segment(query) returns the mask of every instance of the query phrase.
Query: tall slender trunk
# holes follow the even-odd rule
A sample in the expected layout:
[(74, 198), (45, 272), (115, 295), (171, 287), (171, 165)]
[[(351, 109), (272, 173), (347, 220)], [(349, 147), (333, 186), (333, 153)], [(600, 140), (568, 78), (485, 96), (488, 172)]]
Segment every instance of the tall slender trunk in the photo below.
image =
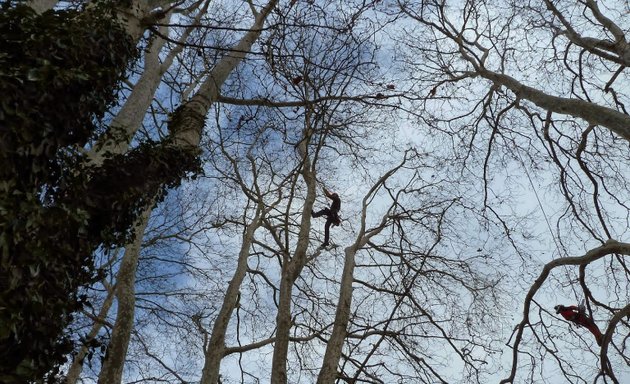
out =
[(153, 208), (147, 208), (138, 218), (134, 229), (135, 237), (133, 243), (127, 246), (117, 276), (116, 296), (117, 302), (117, 313), (111, 338), (98, 380), (98, 384), (112, 384), (121, 382), (124, 363), (134, 323), (135, 305), (135, 278), (144, 232)]
[(317, 383), (320, 384), (333, 383), (337, 375), (337, 369), (340, 360), (343, 344), (345, 340), (350, 314), (350, 310), (352, 299), (352, 287), (353, 275), (355, 264), (356, 247), (352, 246), (345, 249), (345, 259), (340, 288), (339, 296), (332, 333), (328, 342), (322, 365), (318, 376)]
[(238, 303), (239, 289), (244, 278), (247, 272), (247, 263), (250, 249), (254, 239), (255, 231), (261, 226), (261, 218), (262, 212), (258, 212), (257, 215), (247, 227), (243, 236), (243, 240), (239, 254), (237, 267), (231, 280), (228, 285), (221, 309), (214, 323), (211, 336), (205, 354), (205, 361), (200, 382), (202, 384), (216, 384), (219, 379), (220, 364), (225, 351), (225, 337), (231, 316)]
[[(217, 64), (192, 98), (182, 105), (169, 125), (171, 132), (167, 145), (195, 153), (199, 151), (201, 133), (205, 123), (205, 116), (213, 102), (218, 99), (220, 87), (249, 51), (261, 33), (265, 20), (277, 3), (277, 0), (271, 0), (255, 17), (255, 21), (251, 29), (243, 37), (230, 53), (226, 54)], [(135, 243), (127, 251), (120, 267), (117, 296), (118, 302), (118, 311), (113, 334), (99, 378), (99, 383), (120, 383), (125, 358), (133, 323), (135, 300), (134, 287), (139, 247), (140, 243)], [(107, 152), (118, 152), (127, 145), (131, 133), (136, 130), (139, 122), (147, 109), (134, 107), (130, 104), (130, 109), (137, 112), (143, 112), (141, 116), (134, 116), (134, 120), (119, 119), (118, 126), (123, 128), (122, 140), (106, 140), (99, 149), (99, 154), (95, 157), (97, 164)], [(132, 5), (132, 15), (125, 24), (130, 35), (135, 36), (136, 27), (142, 24), (140, 15), (146, 15), (145, 7), (136, 1)], [(136, 101), (147, 103), (154, 94), (149, 90), (155, 86), (155, 82), (160, 80), (154, 69), (148, 72), (146, 88), (139, 92)], [(138, 223), (138, 238), (135, 240), (140, 242), (146, 221), (141, 219)], [(157, 66), (149, 64), (153, 69)], [(147, 218), (150, 210), (146, 210)]]
[(292, 288), (294, 281), (290, 276), (289, 268), (285, 267), (282, 271), (282, 275), (280, 284), (280, 288), (278, 311), (276, 318), (276, 325), (277, 329), (276, 340), (274, 347), (274, 352), (272, 360), (272, 367), (271, 384), (283, 384), (287, 383), (287, 378), (286, 363), (288, 356), (288, 351), (291, 322), (291, 304)]
[(286, 368), (290, 334), (292, 324), (291, 317), (291, 310), (292, 288), (297, 278), (300, 274), (307, 261), (307, 253), (309, 242), (311, 211), (316, 197), (316, 181), (314, 171), (311, 166), (311, 162), (306, 146), (307, 140), (303, 140), (298, 148), (303, 158), (303, 169), (302, 174), (307, 186), (307, 192), (302, 213), (302, 220), (295, 250), (290, 260), (288, 254), (284, 256), (279, 291), (279, 297), (278, 310), (276, 318), (276, 339), (272, 361), (271, 384), (286, 384), (288, 379)]
[(374, 195), (386, 181), (392, 175), (406, 163), (407, 159), (407, 154), (401, 163), (384, 174), (372, 187), (363, 199), (360, 227), (355, 241), (352, 245), (345, 248), (345, 259), (340, 286), (340, 290), (332, 332), (328, 342), (317, 382), (319, 384), (333, 383), (337, 377), (337, 368), (339, 365), (342, 350), (346, 335), (350, 316), (352, 299), (352, 283), (354, 279), (355, 260), (356, 254), (360, 249), (366, 245), (371, 238), (379, 233), (384, 229), (389, 218), (389, 211), (382, 216), (380, 224), (376, 227), (366, 232), (366, 218), (368, 205)]
[[(116, 132), (105, 137), (87, 154), (93, 165), (101, 165), (107, 153), (114, 154), (121, 154), (127, 151), (131, 138), (140, 127), (145, 114), (149, 107), (155, 91), (159, 85), (161, 76), (169, 67), (174, 55), (171, 51), (165, 62), (160, 65), (158, 56), (164, 44), (164, 40), (158, 37), (153, 41), (144, 58), (145, 70), (133, 89), (128, 99), (112, 122), (110, 132)], [(120, 381), (133, 324), (128, 321), (133, 322), (135, 310), (135, 275), (143, 236), (152, 208), (148, 208), (136, 221), (134, 242), (127, 244), (117, 276), (117, 286), (115, 294), (118, 304), (118, 310), (113, 332), (111, 339), (108, 345), (108, 353), (99, 375), (99, 382), (109, 382)], [(77, 382), (82, 369), (82, 360), (77, 357), (67, 373), (66, 384), (73, 384)], [(100, 329), (101, 325), (95, 322), (93, 329)], [(108, 310), (111, 305), (111, 300), (107, 302)], [(113, 357), (111, 351), (116, 351)]]
[[(85, 346), (81, 346), (78, 352), (74, 357), (73, 361), (66, 375), (65, 384), (75, 384), (77, 383), (83, 368), (84, 359), (87, 354), (89, 349)], [(98, 314), (98, 319), (102, 320), (106, 318), (112, 305), (114, 300), (115, 292), (113, 287), (108, 287), (108, 293)], [(87, 340), (94, 340), (104, 325), (102, 321), (95, 321), (87, 336)]]

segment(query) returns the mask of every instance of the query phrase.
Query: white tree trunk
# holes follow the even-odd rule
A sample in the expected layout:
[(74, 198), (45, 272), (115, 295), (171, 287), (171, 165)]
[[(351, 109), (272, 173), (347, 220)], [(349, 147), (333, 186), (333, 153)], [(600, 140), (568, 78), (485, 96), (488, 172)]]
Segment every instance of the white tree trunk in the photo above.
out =
[(130, 6), (122, 11), (118, 12), (118, 21), (123, 27), (134, 42), (139, 41), (143, 34), (146, 28), (145, 24), (143, 20), (148, 17), (152, 7), (149, 4), (149, 2), (141, 0), (132, 0)]
[(483, 69), (479, 69), (479, 73), (485, 78), (492, 81), (496, 84), (508, 88), (518, 97), (528, 100), (536, 105), (549, 111), (564, 114), (583, 119), (592, 125), (599, 125), (609, 129), (630, 142), (630, 116), (624, 114), (613, 109), (598, 105), (591, 102), (575, 99), (558, 97), (549, 95), (537, 89), (525, 85), (510, 76)]
[(302, 174), (307, 186), (307, 193), (303, 208), (301, 225), (293, 258), (289, 259), (287, 254), (284, 258), (280, 284), (278, 310), (276, 318), (276, 339), (272, 361), (271, 384), (287, 384), (287, 375), (286, 368), (291, 326), (291, 307), (292, 289), (296, 279), (300, 274), (307, 261), (307, 253), (309, 242), (311, 212), (316, 196), (316, 179), (307, 150), (306, 144), (310, 133), (306, 132), (307, 139), (303, 140), (298, 148), (303, 158), (303, 169)]
[[(159, 35), (155, 36), (144, 57), (144, 67), (141, 75), (128, 98), (117, 115), (111, 122), (109, 130), (87, 154), (91, 164), (99, 166), (107, 154), (121, 154), (127, 151), (131, 141), (140, 127), (157, 89), (165, 72), (169, 69), (177, 55), (181, 52), (187, 39), (195, 27), (189, 27), (184, 32), (173, 49), (169, 52), (160, 64), (160, 54), (164, 46), (165, 40)], [(207, 1), (197, 14), (191, 25), (196, 25), (208, 9), (209, 1)], [(161, 26), (159, 30), (161, 35), (168, 35), (168, 26)], [(166, 21), (170, 19), (171, 15), (167, 14)]]
[(163, 74), (168, 67), (159, 63), (159, 54), (164, 45), (164, 40), (158, 36), (154, 40), (144, 56), (144, 69), (140, 78), (134, 86), (132, 91), (119, 112), (112, 121), (108, 133), (87, 153), (91, 164), (98, 166), (102, 163), (106, 155), (121, 154), (127, 151), (132, 138), (140, 127), (144, 117), (153, 99), (155, 92), (159, 85)]
[(37, 14), (40, 14), (48, 10), (53, 9), (53, 7), (57, 4), (58, 0), (28, 0), (27, 5), (33, 9)]
[(406, 155), (401, 164), (384, 174), (372, 187), (363, 200), (360, 228), (355, 242), (350, 246), (345, 249), (345, 260), (340, 285), (340, 291), (339, 296), (332, 333), (329, 339), (317, 382), (319, 384), (334, 383), (337, 377), (337, 371), (346, 334), (351, 311), (352, 295), (352, 284), (354, 279), (355, 257), (357, 252), (368, 243), (371, 238), (379, 233), (384, 229), (389, 218), (389, 212), (384, 214), (378, 227), (366, 232), (366, 219), (368, 204), (372, 200), (373, 196), (387, 180), (391, 176), (407, 162)]
[(240, 286), (247, 273), (248, 261), (249, 252), (254, 239), (255, 231), (261, 226), (261, 218), (262, 212), (259, 211), (254, 219), (248, 226), (243, 236), (243, 240), (239, 254), (238, 259), (237, 267), (231, 280), (228, 285), (223, 302), (222, 306), (216, 319), (213, 326), (211, 337), (205, 352), (205, 361), (200, 382), (202, 384), (216, 384), (219, 379), (220, 364), (225, 352), (225, 337), (231, 316), (238, 303), (239, 291)]
[(98, 380), (98, 384), (112, 384), (121, 382), (124, 363), (134, 323), (135, 305), (135, 278), (144, 232), (153, 208), (147, 208), (138, 218), (134, 229), (135, 237), (133, 243), (127, 246), (117, 276), (116, 290), (117, 312), (112, 334)]

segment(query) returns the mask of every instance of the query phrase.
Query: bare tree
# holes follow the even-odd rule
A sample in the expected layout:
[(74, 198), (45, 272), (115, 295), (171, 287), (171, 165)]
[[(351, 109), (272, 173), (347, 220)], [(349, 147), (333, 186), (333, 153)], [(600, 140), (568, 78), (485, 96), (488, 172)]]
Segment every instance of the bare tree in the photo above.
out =
[[(422, 345), (436, 337), (458, 354), (472, 381), (483, 382), (485, 375), (479, 357), (492, 351), (489, 342), (497, 339), (469, 340), (456, 335), (461, 330), (480, 337), (495, 324), (485, 326), (472, 316), (460, 325), (456, 319), (472, 307), (480, 314), (493, 306), (497, 276), (480, 274), (475, 263), (483, 264), (481, 256), (439, 255), (443, 232), (452, 224), (445, 214), (454, 203), (453, 197), (433, 201), (442, 182), (426, 183), (421, 176), (422, 155), (408, 155), (415, 160), (396, 165), (380, 179), (373, 180), (375, 165), (370, 159), (384, 155), (376, 147), (362, 142), (366, 131), (373, 127), (360, 124), (371, 113), (357, 114), (363, 104), (371, 105), (369, 96), (351, 98), (343, 94), (319, 93), (329, 89), (345, 92), (362, 73), (345, 54), (361, 51), (340, 44), (335, 57), (329, 48), (338, 46), (329, 42), (322, 44), (335, 59), (332, 65), (313, 47), (293, 52), (294, 58), (281, 63), (273, 62), (277, 77), (288, 82), (285, 89), (313, 96), (316, 102), (303, 101), (304, 109), (297, 117), (286, 111), (284, 115), (303, 123), (299, 129), (265, 116), (264, 107), (275, 106), (294, 108), (301, 104), (274, 101), (222, 99), (240, 105), (250, 103), (261, 107), (244, 108), (245, 115), (226, 110), (228, 128), (218, 128), (218, 136), (212, 140), (214, 167), (225, 169), (216, 177), (236, 185), (248, 201), (249, 219), (239, 220), (244, 241), (240, 250), (250, 250), (248, 255), (240, 254), (218, 317), (210, 322), (212, 336), (204, 343), (206, 354), (204, 377), (224, 381), (268, 380), (284, 382), (319, 376), (324, 383), (334, 380), (386, 382), (405, 378), (409, 373), (429, 383), (439, 378), (450, 379), (447, 367), (431, 363), (421, 357)], [(347, 248), (343, 274), (333, 273), (335, 252), (311, 247), (313, 227), (309, 213), (313, 208), (317, 180), (332, 182), (331, 171), (339, 161), (355, 162), (366, 170), (360, 189), (365, 189), (364, 205), (356, 214), (360, 218), (355, 243)], [(269, 208), (257, 230), (252, 225), (258, 218), (259, 206), (266, 194)], [(353, 203), (347, 201), (349, 232), (357, 224)], [(353, 306), (355, 290), (348, 287), (357, 284), (362, 286), (359, 304)], [(381, 216), (376, 213), (383, 197), (392, 204)], [(285, 32), (281, 41), (271, 39), (270, 44), (289, 44), (293, 36)], [(331, 296), (331, 287), (339, 287), (340, 293), (338, 302)], [(405, 368), (385, 370), (394, 360)], [(442, 280), (449, 280), (452, 289), (440, 290)], [(360, 255), (359, 273), (353, 274), (353, 264)], [(283, 200), (275, 201), (276, 190), (282, 191)], [(431, 296), (432, 304), (423, 305), (424, 296)], [(219, 362), (228, 366), (220, 376)], [(421, 234), (426, 230), (432, 234), (425, 240)], [(271, 362), (259, 357), (272, 354)], [(405, 168), (404, 176), (394, 171)], [(424, 192), (427, 199), (417, 199)], [(235, 284), (241, 285), (236, 295)], [(231, 364), (239, 366), (235, 373)]]
[(385, 227), (390, 217), (389, 213), (383, 216), (381, 223), (373, 229), (366, 230), (366, 211), (370, 201), (373, 200), (375, 194), (396, 171), (404, 166), (407, 160), (405, 153), (405, 157), (400, 165), (387, 172), (375, 182), (364, 198), (362, 204), (360, 225), (355, 242), (344, 249), (345, 257), (344, 268), (341, 277), (338, 302), (336, 310), (334, 323), (329, 342), (328, 341), (321, 369), (318, 376), (318, 383), (326, 383), (333, 382), (337, 376), (337, 367), (339, 366), (343, 343), (348, 332), (348, 325), (351, 315), (352, 291), (352, 285), (354, 281), (355, 258), (357, 253), (361, 248), (365, 247), (372, 237), (379, 234)]
[[(511, 373), (503, 382), (514, 382), (526, 377), (533, 381), (546, 379), (552, 374), (544, 370), (536, 372), (541, 361), (553, 361), (566, 381), (577, 382), (617, 380), (614, 371), (627, 373), (627, 354), (617, 346), (614, 359), (607, 345), (616, 343), (615, 332), (624, 335), (627, 325), (616, 320), (601, 348), (599, 368), (577, 368), (573, 360), (590, 361), (588, 349), (582, 344), (585, 355), (565, 354), (556, 334), (567, 324), (558, 324), (552, 301), (568, 297), (576, 305), (584, 297), (588, 314), (598, 320), (618, 319), (625, 310), (629, 297), (628, 270), (621, 251), (604, 264), (591, 257), (575, 258), (569, 256), (586, 252), (600, 254), (610, 241), (627, 236), (628, 212), (624, 187), (630, 117), (627, 112), (627, 4), (621, 2), (601, 3), (586, 0), (570, 4), (558, 1), (516, 3), (471, 1), (461, 7), (450, 1), (399, 2), (400, 9), (417, 31), (398, 41), (410, 50), (404, 59), (417, 88), (413, 98), (424, 107), (418, 119), (442, 134), (452, 145), (452, 169), (479, 181), (480, 203), (491, 219), (504, 227), (516, 256), (531, 257), (533, 248), (526, 239), (532, 234), (521, 229), (527, 214), (516, 207), (523, 193), (513, 187), (519, 184), (533, 194), (537, 220), (545, 223), (542, 232), (557, 260), (540, 262), (543, 272), (521, 280), (526, 293), (525, 308), (516, 337), (512, 338), (513, 362)], [(524, 182), (506, 186), (502, 169), (509, 169), (507, 177), (522, 175)], [(530, 354), (530, 364), (519, 366), (519, 356)], [(544, 292), (545, 302), (533, 297)]]

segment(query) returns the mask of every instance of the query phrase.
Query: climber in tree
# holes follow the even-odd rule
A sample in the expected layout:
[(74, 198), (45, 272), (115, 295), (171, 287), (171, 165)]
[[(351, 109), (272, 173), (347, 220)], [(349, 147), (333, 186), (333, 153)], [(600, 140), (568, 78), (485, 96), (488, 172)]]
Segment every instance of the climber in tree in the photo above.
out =
[(587, 315), (583, 306), (570, 306), (566, 307), (561, 305), (557, 305), (553, 308), (556, 310), (556, 313), (562, 315), (566, 320), (570, 321), (579, 326), (587, 328), (596, 338), (597, 344), (601, 346), (603, 336), (601, 332), (595, 323), (592, 318)]
[(338, 213), (340, 209), (341, 202), (339, 197), (337, 193), (330, 193), (324, 186), (323, 190), (327, 198), (331, 199), (332, 201), (330, 208), (325, 208), (317, 212), (312, 211), (312, 217), (317, 218), (317, 217), (326, 216), (327, 218), (325, 225), (325, 237), (324, 242), (321, 246), (325, 247), (329, 245), (329, 229), (332, 224), (336, 226), (340, 225), (341, 220), (340, 219)]

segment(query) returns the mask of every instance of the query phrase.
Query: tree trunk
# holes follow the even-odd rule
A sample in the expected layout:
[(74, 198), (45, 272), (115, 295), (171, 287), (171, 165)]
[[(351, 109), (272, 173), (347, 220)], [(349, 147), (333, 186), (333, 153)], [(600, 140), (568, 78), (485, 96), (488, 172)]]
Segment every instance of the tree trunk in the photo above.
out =
[(357, 237), (354, 243), (345, 249), (345, 260), (340, 285), (340, 290), (333, 328), (330, 338), (327, 344), (326, 350), (318, 378), (317, 383), (320, 384), (333, 383), (337, 376), (337, 369), (340, 359), (343, 346), (347, 332), (347, 328), (350, 316), (350, 312), (352, 300), (352, 284), (354, 279), (355, 257), (357, 252), (368, 243), (371, 238), (379, 233), (384, 229), (389, 218), (389, 212), (386, 212), (381, 219), (380, 225), (366, 233), (366, 218), (368, 205), (374, 195), (386, 181), (392, 175), (406, 163), (407, 159), (406, 155), (401, 164), (385, 173), (372, 187), (363, 199), (361, 221)]
[(278, 0), (270, 0), (264, 8), (255, 15), (255, 20), (252, 26), (231, 51), (221, 58), (194, 96), (187, 102), (181, 105), (175, 112), (169, 126), (171, 133), (172, 146), (198, 153), (201, 134), (205, 124), (205, 117), (213, 103), (218, 100), (220, 88), (231, 73), (246, 56), (261, 33), (266, 19), (277, 4)]
[(345, 250), (345, 259), (340, 288), (339, 298), (336, 310), (335, 319), (332, 333), (328, 342), (321, 369), (317, 381), (318, 384), (332, 383), (336, 380), (338, 366), (350, 316), (350, 310), (352, 299), (352, 287), (353, 275), (355, 264), (355, 257), (357, 249), (354, 247), (347, 247)]
[(237, 267), (226, 291), (222, 306), (213, 326), (211, 337), (205, 352), (205, 361), (200, 382), (202, 384), (215, 384), (219, 381), (220, 364), (224, 354), (225, 348), (225, 336), (230, 319), (234, 310), (238, 304), (238, 298), (240, 293), (239, 288), (247, 272), (249, 252), (254, 239), (255, 231), (261, 226), (261, 218), (262, 212), (259, 211), (254, 219), (248, 226), (243, 236), (243, 240), (239, 254)]
[[(84, 359), (88, 352), (88, 348), (86, 346), (82, 346), (74, 358), (72, 363), (66, 375), (66, 384), (75, 384), (77, 383), (82, 371)], [(98, 319), (103, 320), (105, 319), (113, 303), (115, 292), (113, 287), (108, 287), (108, 293), (104, 302), (98, 315)], [(95, 321), (87, 337), (87, 340), (93, 340), (98, 334), (103, 325), (103, 321)]]
[(148, 17), (152, 7), (150, 7), (149, 2), (141, 0), (131, 0), (128, 8), (125, 8), (123, 12), (118, 12), (118, 21), (124, 28), (133, 41), (136, 42), (140, 40), (146, 28), (148, 21), (145, 19)]
[(37, 14), (40, 14), (48, 10), (49, 10), (53, 9), (56, 4), (57, 4), (58, 0), (28, 0), (27, 5), (33, 9)]
[(172, 61), (172, 53), (169, 53), (170, 62), (160, 65), (159, 54), (164, 44), (164, 40), (158, 36), (152, 42), (144, 57), (144, 69), (139, 79), (133, 88), (131, 93), (110, 125), (109, 130), (88, 153), (91, 164), (100, 165), (107, 154), (122, 154), (128, 150), (129, 144), (140, 127), (147, 110), (161, 81), (162, 76)]
[[(199, 145), (206, 115), (212, 103), (218, 99), (220, 87), (231, 73), (245, 56), (260, 34), (266, 18), (278, 1), (273, 0), (257, 15), (253, 26), (234, 48), (234, 52), (223, 57), (192, 99), (179, 108), (169, 126), (171, 134), (165, 145), (196, 154), (199, 150)], [(99, 384), (116, 383), (121, 381), (124, 363), (133, 325), (135, 305), (135, 275), (142, 237), (151, 209), (147, 209), (138, 222), (136, 229), (137, 240), (127, 249), (119, 270), (117, 295), (118, 309), (114, 330), (99, 378)], [(159, 83), (159, 67), (154, 62), (149, 64), (150, 69), (147, 78), (130, 104), (130, 115), (122, 115), (117, 125), (124, 130), (121, 141), (119, 137), (106, 140), (93, 158), (97, 163), (102, 162), (103, 155), (109, 152), (120, 152), (126, 148), (131, 135), (139, 125), (150, 102), (155, 88)], [(143, 104), (141, 108), (134, 105), (138, 103)], [(203, 372), (211, 372), (210, 367)], [(157, 55), (157, 48), (152, 54)], [(238, 284), (235, 285), (238, 294)]]
[(483, 77), (509, 89), (518, 97), (528, 100), (540, 107), (553, 112), (564, 114), (583, 119), (593, 125), (599, 125), (609, 129), (630, 142), (630, 116), (624, 114), (613, 109), (598, 105), (592, 102), (587, 101), (548, 95), (540, 90), (524, 85), (515, 79), (507, 75), (498, 73), (483, 69), (480, 69), (480, 73)]
[(130, 338), (134, 323), (135, 303), (135, 278), (143, 237), (152, 209), (148, 207), (138, 219), (135, 228), (135, 241), (127, 247), (119, 268), (116, 282), (117, 313), (111, 338), (98, 380), (98, 384), (107, 384), (120, 383)]
[[(184, 32), (173, 49), (171, 49), (160, 64), (160, 54), (164, 45), (165, 41), (159, 34), (155, 36), (144, 58), (142, 73), (125, 103), (110, 125), (108, 132), (100, 138), (96, 145), (87, 153), (91, 164), (100, 165), (107, 154), (121, 154), (127, 151), (130, 143), (140, 127), (157, 89), (165, 72), (169, 69), (177, 55), (183, 50), (185, 43), (194, 27), (189, 27)], [(208, 9), (209, 1), (207, 1), (197, 14), (192, 24), (197, 24)], [(160, 35), (168, 35), (168, 27), (163, 25), (159, 29)], [(170, 21), (170, 12), (165, 19), (165, 23)]]
[(291, 304), (292, 288), (294, 280), (290, 278), (289, 268), (286, 262), (287, 267), (282, 269), (282, 275), (280, 285), (280, 289), (278, 309), (276, 320), (276, 325), (277, 329), (276, 336), (276, 341), (274, 347), (274, 352), (272, 360), (272, 367), (271, 384), (283, 384), (287, 383), (286, 363), (288, 356), (289, 339), (291, 324)]
[(315, 200), (316, 182), (315, 176), (307, 150), (306, 144), (310, 133), (306, 133), (307, 138), (303, 140), (298, 148), (304, 160), (302, 174), (307, 186), (307, 193), (302, 213), (302, 220), (295, 250), (292, 260), (286, 255), (284, 259), (280, 284), (278, 311), (276, 318), (276, 339), (272, 361), (271, 384), (285, 384), (287, 380), (286, 366), (288, 354), (290, 332), (292, 324), (291, 317), (291, 309), (292, 287), (307, 261), (306, 253), (308, 249), (311, 217), (311, 211)]
[[(183, 45), (178, 45), (170, 51), (161, 64), (159, 55), (164, 45), (165, 40), (156, 35), (144, 59), (144, 70), (126, 102), (112, 122), (109, 132), (88, 155), (93, 165), (100, 165), (107, 154), (121, 154), (128, 150), (129, 143), (139, 128), (160, 83), (162, 75), (168, 70), (177, 54), (183, 49)], [(121, 307), (120, 300), (125, 302), (124, 308), (125, 314), (118, 313), (113, 334), (108, 349), (113, 348), (116, 352), (116, 356), (105, 360), (100, 374), (102, 382), (110, 382), (107, 380), (120, 380), (133, 327), (132, 323), (135, 311), (135, 278), (142, 237), (152, 210), (150, 206), (140, 218), (136, 230), (136, 238), (134, 242), (128, 245), (118, 273), (118, 279), (122, 277), (126, 281), (118, 282), (118, 286), (127, 286), (122, 290), (117, 290), (119, 312)], [(182, 44), (193, 29), (189, 27), (179, 40)], [(195, 18), (197, 22), (207, 9), (207, 2)], [(159, 29), (162, 34), (168, 34), (167, 27), (163, 26)]]

